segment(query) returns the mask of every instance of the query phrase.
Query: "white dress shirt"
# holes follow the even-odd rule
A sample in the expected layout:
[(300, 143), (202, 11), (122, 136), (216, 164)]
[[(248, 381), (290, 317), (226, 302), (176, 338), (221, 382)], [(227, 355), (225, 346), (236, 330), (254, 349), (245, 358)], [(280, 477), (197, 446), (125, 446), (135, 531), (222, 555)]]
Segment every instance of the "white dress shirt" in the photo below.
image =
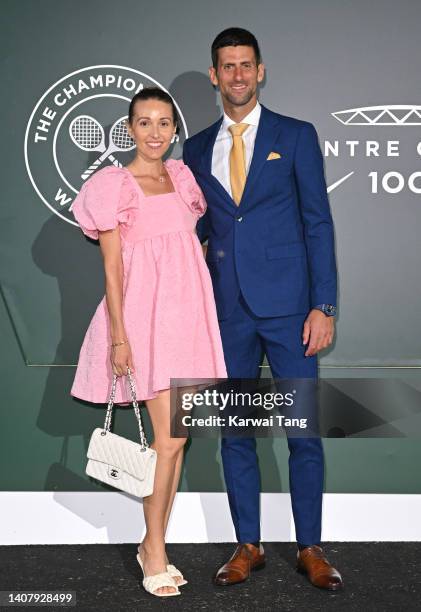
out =
[[(236, 123), (224, 112), (224, 117), (222, 122), (214, 145), (212, 157), (212, 175), (216, 177), (228, 193), (232, 196), (230, 180), (230, 168), (229, 159), (233, 141), (231, 133), (227, 128)], [(249, 126), (242, 135), (245, 144), (246, 168), (246, 174), (247, 176), (253, 154), (256, 135), (261, 112), (261, 106), (258, 101), (253, 109), (240, 123), (249, 123)]]

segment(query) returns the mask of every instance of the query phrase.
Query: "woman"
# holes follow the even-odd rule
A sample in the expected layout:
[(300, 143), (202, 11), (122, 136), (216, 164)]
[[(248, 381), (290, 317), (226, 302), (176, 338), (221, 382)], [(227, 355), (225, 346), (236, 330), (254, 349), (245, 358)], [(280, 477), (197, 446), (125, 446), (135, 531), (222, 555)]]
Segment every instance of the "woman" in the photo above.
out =
[(72, 211), (85, 235), (99, 240), (104, 263), (106, 294), (98, 306), (83, 341), (71, 395), (92, 402), (107, 403), (113, 373), (118, 375), (115, 403), (130, 404), (125, 374), (128, 366), (133, 373), (138, 400), (145, 401), (153, 427), (154, 439), (152, 447), (158, 452), (153, 494), (143, 499), (146, 534), (138, 549), (137, 558), (144, 573), (143, 585), (148, 592), (160, 596), (179, 595), (178, 587), (186, 582), (181, 573), (169, 563), (165, 550), (165, 532), (179, 481), (186, 438), (170, 438), (170, 378), (227, 378), (210, 276), (195, 229), (197, 221), (205, 212), (206, 204), (202, 193), (188, 167), (181, 161), (163, 158), (178, 131), (179, 121), (172, 97), (158, 88), (147, 88), (136, 94), (130, 103), (127, 128), (136, 145), (136, 156), (126, 167), (108, 166), (96, 172), (83, 186), (73, 204)]

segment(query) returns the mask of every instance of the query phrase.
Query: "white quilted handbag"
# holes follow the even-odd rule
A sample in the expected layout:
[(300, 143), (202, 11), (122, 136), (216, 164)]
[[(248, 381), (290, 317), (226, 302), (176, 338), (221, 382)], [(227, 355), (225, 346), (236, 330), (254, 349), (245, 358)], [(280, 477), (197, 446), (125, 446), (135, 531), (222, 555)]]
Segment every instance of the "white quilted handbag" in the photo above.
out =
[(112, 387), (105, 419), (104, 428), (96, 428), (92, 434), (87, 453), (88, 460), (86, 468), (86, 474), (109, 485), (133, 495), (141, 498), (152, 494), (157, 456), (155, 450), (150, 448), (145, 436), (136, 396), (135, 386), (129, 368), (127, 368), (127, 375), (130, 385), (133, 406), (138, 423), (140, 436), (140, 444), (111, 432), (111, 419), (116, 387), (117, 375), (113, 375)]

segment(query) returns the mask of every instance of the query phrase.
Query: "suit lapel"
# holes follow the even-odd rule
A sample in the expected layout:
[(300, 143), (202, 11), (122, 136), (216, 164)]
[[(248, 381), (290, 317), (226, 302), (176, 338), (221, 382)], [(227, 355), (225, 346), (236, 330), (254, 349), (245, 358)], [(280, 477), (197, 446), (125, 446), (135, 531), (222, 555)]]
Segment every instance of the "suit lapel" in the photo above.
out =
[(273, 150), (273, 145), (278, 135), (278, 130), (275, 129), (277, 121), (276, 116), (262, 105), (261, 115), (256, 136), (252, 160), (251, 161), (242, 198), (240, 202), (240, 207), (244, 208), (250, 200), (249, 196), (251, 193), (259, 174), (263, 168), (269, 154)]
[(206, 130), (205, 137), (203, 143), (203, 149), (204, 153), (202, 159), (202, 164), (207, 173), (212, 176), (211, 172), (212, 164), (212, 158), (213, 150), (217, 135), (219, 131), (223, 118), (224, 117), (220, 117), (220, 119)]
[(223, 118), (223, 115), (217, 122), (210, 127), (206, 136), (206, 139), (203, 144), (203, 150), (202, 165), (210, 183), (214, 189), (218, 192), (222, 199), (229, 207), (231, 213), (237, 211), (238, 208), (231, 196), (220, 182), (212, 173), (212, 160), (213, 150), (215, 143)]

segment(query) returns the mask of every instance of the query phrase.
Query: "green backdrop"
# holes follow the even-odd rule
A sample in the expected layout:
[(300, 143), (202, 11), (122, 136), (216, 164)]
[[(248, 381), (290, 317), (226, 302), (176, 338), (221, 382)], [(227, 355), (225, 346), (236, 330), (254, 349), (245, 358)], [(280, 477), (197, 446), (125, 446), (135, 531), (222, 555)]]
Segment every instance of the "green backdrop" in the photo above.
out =
[[(58, 172), (53, 163), (53, 144), (32, 146), (25, 161), (24, 137), (34, 108), (50, 87), (71, 73), (89, 66), (113, 65), (144, 73), (171, 91), (181, 108), (189, 135), (198, 131), (219, 117), (218, 100), (206, 77), (210, 43), (217, 32), (234, 23), (253, 30), (261, 43), (268, 74), (260, 98), (271, 109), (315, 122), (321, 139), (402, 139), (402, 155), (396, 160), (384, 156), (372, 162), (363, 155), (326, 158), (326, 171), (329, 185), (353, 168), (356, 178), (331, 193), (340, 278), (340, 309), (336, 344), (321, 359), (321, 378), (377, 379), (366, 401), (389, 406), (392, 399), (382, 394), (384, 380), (395, 394), (392, 403), (415, 420), (410, 437), (324, 439), (326, 459), (326, 491), (353, 493), (420, 493), (421, 447), (418, 434), (417, 404), (421, 386), (418, 323), (421, 302), (418, 276), (420, 196), (406, 187), (400, 194), (370, 194), (367, 172), (394, 169), (406, 175), (417, 168), (414, 150), (421, 128), (358, 128), (352, 134), (331, 117), (333, 111), (357, 106), (419, 101), (419, 40), (417, 28), (421, 10), (415, 3), (403, 2), (404, 7), (377, 1), (377, 11), (359, 0), (366, 19), (356, 8), (324, 1), (287, 3), (271, 1), (255, 4), (249, 0), (227, 3), (217, 0), (210, 5), (181, 0), (176, 4), (166, 1), (154, 5), (136, 1), (2, 1), (1, 45), (3, 142), (2, 153), (0, 300), (2, 423), (0, 431), (1, 487), (3, 491), (90, 490), (102, 489), (84, 474), (86, 448), (92, 429), (102, 423), (105, 409), (72, 399), (69, 394), (82, 337), (104, 291), (102, 263), (98, 247), (83, 238), (79, 230), (65, 219), (68, 205), (47, 206), (29, 178), (29, 166), (43, 194), (54, 191)], [(193, 440), (187, 451), (181, 491), (224, 491), (217, 440)], [(288, 491), (288, 454), (285, 439), (258, 441), (263, 491)], [(58, 132), (55, 154), (74, 181), (80, 165), (91, 163), (95, 155), (79, 154), (61, 139), (63, 132)], [(119, 408), (115, 420), (115, 431), (135, 438), (136, 426), (132, 411)], [(89, 101), (90, 112), (114, 113), (114, 99)], [(388, 40), (382, 36), (392, 26), (403, 44), (392, 57)], [(345, 21), (350, 35), (345, 41), (338, 33)], [(266, 364), (262, 375), (271, 375)]]

